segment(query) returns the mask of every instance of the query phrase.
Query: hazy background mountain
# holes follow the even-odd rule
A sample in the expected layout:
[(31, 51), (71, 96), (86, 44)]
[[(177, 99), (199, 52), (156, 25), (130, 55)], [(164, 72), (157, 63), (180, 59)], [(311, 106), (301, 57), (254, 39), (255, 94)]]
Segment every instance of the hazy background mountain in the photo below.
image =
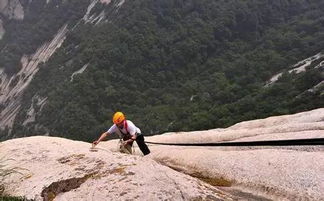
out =
[(0, 101), (1, 139), (30, 135), (50, 135), (90, 141), (95, 138), (110, 125), (111, 115), (117, 110), (121, 110), (140, 127), (145, 134), (155, 134), (168, 131), (197, 130), (228, 126), (240, 121), (319, 108), (324, 106), (324, 61), (324, 2), (320, 0), (309, 1), (305, 0), (226, 0), (94, 0), (5, 0), (0, 2)]

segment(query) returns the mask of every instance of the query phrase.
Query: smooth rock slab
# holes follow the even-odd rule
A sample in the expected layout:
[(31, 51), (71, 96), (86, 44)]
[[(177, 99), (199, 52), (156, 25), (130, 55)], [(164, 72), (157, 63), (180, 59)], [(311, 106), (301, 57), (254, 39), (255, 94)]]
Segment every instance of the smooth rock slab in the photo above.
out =
[(5, 141), (0, 144), (0, 157), (7, 168), (19, 167), (16, 174), (12, 174), (4, 180), (5, 186), (5, 193), (14, 196), (24, 196), (29, 199), (42, 200), (64, 200), (68, 201), (75, 200), (93, 200), (97, 201), (104, 200), (231, 200), (232, 196), (206, 183), (192, 177), (176, 171), (160, 164), (147, 157), (121, 154), (112, 152), (102, 148), (90, 149), (91, 145), (88, 143), (53, 137), (44, 137), (38, 136), (34, 137), (21, 138)]

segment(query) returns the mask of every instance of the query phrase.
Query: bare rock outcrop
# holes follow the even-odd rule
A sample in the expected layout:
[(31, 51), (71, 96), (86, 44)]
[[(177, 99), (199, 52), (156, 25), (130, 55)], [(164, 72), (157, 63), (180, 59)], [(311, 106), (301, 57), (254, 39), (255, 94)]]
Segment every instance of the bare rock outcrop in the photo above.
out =
[[(150, 145), (152, 152), (150, 157), (167, 165), (193, 175), (198, 175), (214, 180), (228, 181), (229, 190), (252, 193), (276, 200), (324, 200), (324, 146), (295, 146), (273, 147), (185, 147)], [(320, 108), (312, 111), (289, 115), (280, 116), (257, 120), (243, 122), (225, 129), (216, 129), (204, 131), (174, 133), (170, 133), (158, 136), (148, 137), (146, 141), (159, 142), (174, 142), (172, 143), (238, 141), (278, 140), (283, 139), (324, 138), (324, 108)]]
[(2, 20), (0, 18), (0, 41), (5, 33), (5, 29), (4, 29)]
[[(7, 194), (24, 196), (38, 200), (163, 200), (235, 200), (239, 199), (248, 200), (324, 200), (324, 146), (249, 147), (189, 147), (154, 145), (150, 145), (151, 154), (145, 157), (139, 156), (141, 152), (136, 148), (135, 155), (124, 155), (116, 152), (116, 139), (101, 143), (94, 149), (90, 150), (90, 144), (66, 139), (50, 137), (31, 137), (5, 141), (0, 144), (0, 158), (5, 159), (6, 167), (19, 167), (20, 174), (14, 174), (4, 180)], [(228, 128), (189, 132), (170, 133), (145, 138), (147, 141), (181, 143), (235, 141), (248, 141), (311, 138), (324, 138), (324, 107), (312, 111), (257, 120), (243, 122)]]
[(89, 201), (94, 200), (98, 201), (103, 200), (232, 200), (232, 196), (208, 184), (197, 179), (171, 169), (156, 162), (147, 157), (143, 157), (134, 155), (127, 155), (112, 152), (103, 148), (90, 149), (91, 145), (88, 143), (52, 137), (39, 137), (41, 136), (8, 140), (0, 144), (0, 158), (5, 161), (7, 169), (17, 167), (17, 173), (5, 178), (4, 183), (6, 194), (18, 196), (25, 196), (26, 198), (38, 200), (85, 200)]
[(24, 19), (24, 11), (23, 7), (20, 2), (19, 0), (1, 0), (0, 3), (0, 13), (9, 18), (9, 19), (13, 19), (20, 20)]
[[(150, 145), (151, 153), (148, 157), (172, 168), (185, 173), (202, 179), (215, 186), (221, 186), (222, 189), (250, 200), (324, 200), (324, 146), (291, 146), (273, 147), (269, 146), (259, 147), (190, 147), (155, 145)], [(150, 137), (146, 137), (146, 141), (172, 143), (203, 143), (233, 141), (281, 140), (290, 139), (319, 138), (324, 138), (324, 108), (291, 115), (275, 116), (264, 119), (242, 122), (225, 129), (214, 129), (203, 131), (168, 133)], [(111, 150), (116, 150), (116, 141), (111, 140), (102, 145)], [(136, 147), (135, 152), (140, 155), (141, 153)]]
[[(317, 54), (303, 60), (298, 62), (292, 66), (291, 65), (291, 69), (287, 72), (291, 73), (295, 73), (297, 74), (306, 71), (306, 68), (310, 66), (316, 61), (320, 63), (316, 66), (313, 68), (318, 68), (323, 66), (324, 59), (323, 61), (324, 54), (320, 52), (320, 53)], [(283, 72), (279, 72), (281, 73), (276, 74), (270, 78), (265, 86), (269, 86), (277, 81), (283, 74)]]
[(39, 69), (38, 65), (41, 63), (45, 63), (63, 43), (66, 37), (66, 33), (68, 32), (67, 24), (65, 24), (57, 33), (52, 40), (42, 45), (34, 54), (30, 56), (24, 55), (21, 59), (22, 68), (18, 73), (10, 77), (4, 73), (4, 71), (0, 68), (0, 78), (2, 81), (0, 87), (0, 105), (7, 105), (4, 109), (0, 111), (0, 129), (3, 129), (7, 127), (11, 129), (15, 120), (15, 118), (19, 111), (21, 106), (20, 102), (24, 92), (26, 88), (27, 88)]

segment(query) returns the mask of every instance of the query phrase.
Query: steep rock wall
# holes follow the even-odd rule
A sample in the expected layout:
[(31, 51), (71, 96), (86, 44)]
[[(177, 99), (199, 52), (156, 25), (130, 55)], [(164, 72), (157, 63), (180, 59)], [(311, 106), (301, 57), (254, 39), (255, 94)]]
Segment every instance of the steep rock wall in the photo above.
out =
[(21, 58), (22, 69), (15, 75), (9, 78), (3, 71), (0, 75), (1, 80), (0, 91), (1, 92), (0, 99), (0, 104), (3, 108), (0, 114), (0, 128), (3, 129), (7, 127), (10, 129), (13, 126), (14, 120), (20, 108), (20, 102), (24, 91), (28, 86), (39, 69), (38, 66), (40, 63), (44, 63), (50, 58), (57, 48), (59, 48), (65, 39), (65, 36), (68, 30), (67, 25), (64, 25), (57, 33), (51, 41), (41, 46), (34, 54), (29, 56), (25, 55)]

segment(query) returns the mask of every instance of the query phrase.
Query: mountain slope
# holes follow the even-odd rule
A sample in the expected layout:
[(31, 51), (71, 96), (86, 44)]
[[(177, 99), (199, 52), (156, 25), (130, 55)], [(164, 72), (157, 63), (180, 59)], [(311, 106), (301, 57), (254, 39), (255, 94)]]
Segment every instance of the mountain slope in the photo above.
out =
[(135, 200), (199, 200), (214, 199), (227, 200), (232, 199), (231, 195), (190, 176), (177, 172), (150, 159), (134, 156), (130, 157), (124, 154), (117, 154), (104, 149), (88, 150), (92, 146), (88, 143), (69, 140), (60, 138), (38, 136), (33, 137), (10, 140), (1, 143), (0, 150), (1, 160), (4, 160), (5, 168), (14, 168), (18, 172), (8, 175), (1, 183), (5, 188), (4, 193), (9, 195), (20, 196), (37, 201), (44, 200), (105, 200), (109, 199), (118, 200), (124, 200), (128, 199)]
[[(151, 150), (151, 155), (143, 156), (139, 149), (135, 146), (135, 155), (117, 153), (118, 140), (110, 140), (99, 144), (93, 149), (89, 143), (54, 137), (36, 136), (9, 140), (0, 143), (0, 157), (3, 167), (8, 168), (18, 167), (20, 173), (12, 174), (0, 181), (5, 187), (5, 193), (17, 196), (24, 196), (38, 200), (48, 199), (63, 200), (105, 200), (109, 199), (120, 200), (130, 199), (135, 200), (163, 200), (167, 199), (176, 200), (310, 200), (323, 200), (324, 196), (323, 188), (324, 164), (323, 146), (235, 147), (197, 147), (165, 146), (148, 144)], [(203, 131), (170, 133), (147, 137), (147, 141), (160, 142), (185, 143), (266, 140), (312, 138), (324, 138), (324, 108), (291, 115), (275, 116), (264, 119), (242, 122), (225, 129), (215, 129)], [(167, 165), (173, 169), (162, 166)], [(183, 172), (190, 175), (178, 173)]]
[[(95, 135), (108, 127), (110, 116), (117, 110), (123, 110), (145, 133), (153, 134), (171, 131), (204, 129), (228, 126), (240, 121), (273, 115), (290, 113), (323, 107), (323, 87), (317, 85), (323, 81), (323, 73), (322, 58), (314, 60), (305, 71), (298, 74), (288, 71), (298, 62), (323, 51), (324, 47), (323, 13), (324, 4), (321, 0), (309, 1), (304, 0), (294, 1), (260, 1), (250, 0), (246, 1), (178, 0), (140, 0), (136, 1), (114, 1), (103, 3), (96, 1), (77, 2), (82, 9), (75, 10), (69, 7), (77, 3), (75, 1), (67, 5), (59, 13), (73, 11), (77, 13), (59, 23), (68, 23), (70, 28), (62, 45), (49, 60), (39, 66), (39, 70), (21, 97), (21, 107), (15, 111), (15, 116), (6, 130), (3, 125), (3, 139), (27, 135), (46, 134), (90, 141), (94, 139)], [(271, 77), (279, 73), (283, 73), (281, 78), (271, 85), (265, 87)], [(7, 43), (8, 29), (2, 40), (3, 46)], [(49, 8), (50, 19), (58, 14)], [(2, 103), (2, 108), (7, 108), (11, 101)], [(19, 65), (11, 64), (9, 72)], [(55, 5), (62, 1), (50, 1)], [(38, 23), (45, 27), (45, 22)]]
[[(324, 168), (324, 146), (272, 146), (240, 147), (217, 147), (207, 146), (203, 147), (191, 146), (170, 146), (150, 144), (151, 153), (149, 157), (172, 168), (197, 177), (216, 186), (224, 186), (223, 190), (227, 190), (233, 194), (244, 195), (258, 195), (271, 200), (324, 200), (324, 194), (323, 190)], [(145, 137), (146, 141), (162, 143), (199, 143), (255, 141), (297, 139), (324, 138), (324, 108), (314, 110), (291, 115), (275, 116), (264, 119), (258, 119), (250, 121), (241, 122), (225, 129), (214, 129), (203, 131), (185, 132), (167, 133), (150, 137)], [(99, 147), (107, 148), (112, 151), (116, 151), (117, 140), (111, 140), (98, 145)], [(136, 148), (134, 153), (141, 154), (140, 150)]]

